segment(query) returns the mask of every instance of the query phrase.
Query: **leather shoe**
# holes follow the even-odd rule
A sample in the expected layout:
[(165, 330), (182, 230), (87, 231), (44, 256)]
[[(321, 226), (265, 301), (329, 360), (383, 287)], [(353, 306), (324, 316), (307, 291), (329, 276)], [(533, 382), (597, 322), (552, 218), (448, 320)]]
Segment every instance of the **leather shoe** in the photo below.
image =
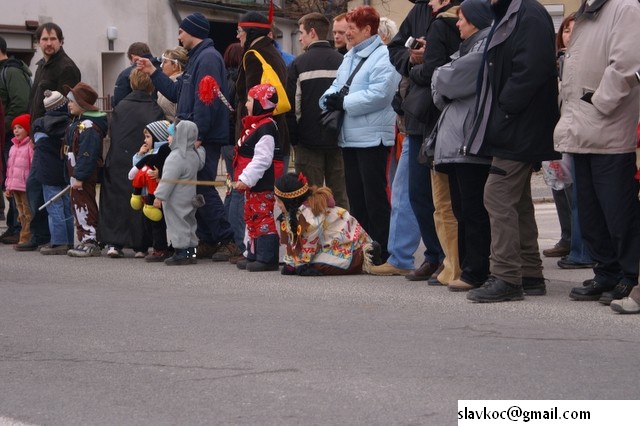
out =
[(396, 275), (405, 276), (413, 271), (409, 269), (404, 269), (398, 268), (391, 264), (387, 262), (383, 263), (385, 264), (371, 266), (369, 273), (373, 275), (385, 276), (389, 276)]
[(617, 313), (626, 314), (636, 314), (640, 313), (640, 304), (630, 297), (626, 297), (620, 300), (613, 300), (610, 305), (611, 309)]
[(471, 290), (467, 293), (467, 299), (471, 301), (483, 303), (488, 303), (523, 300), (524, 296), (522, 286), (512, 284), (493, 276), (488, 278), (486, 282), (479, 288)]
[(554, 247), (547, 249), (543, 250), (542, 254), (546, 257), (560, 257), (567, 256), (570, 252), (570, 247), (557, 243)]
[(591, 279), (583, 282), (583, 286), (579, 287), (574, 287), (571, 291), (569, 295), (570, 298), (579, 301), (594, 301), (599, 300), (602, 295), (602, 293), (607, 292), (613, 289), (614, 285), (606, 283), (600, 283), (595, 279)]
[(545, 279), (542, 277), (522, 277), (522, 285), (524, 294), (528, 296), (541, 296), (546, 295), (546, 288)]
[(461, 279), (457, 279), (449, 283), (448, 287), (449, 291), (456, 292), (462, 292), (471, 290), (477, 288), (477, 286), (467, 282)]
[(568, 256), (563, 256), (557, 263), (558, 266), (563, 269), (591, 269), (596, 266), (596, 263), (579, 263), (569, 259)]
[[(405, 278), (410, 281), (427, 281), (431, 279), (434, 274), (438, 269), (440, 265), (424, 261), (422, 265), (411, 273), (405, 275)], [(434, 285), (441, 285), (439, 282)], [(436, 279), (437, 281), (437, 274)]]
[(0, 241), (4, 244), (17, 244), (19, 240), (19, 232), (15, 233), (12, 233), (7, 230), (1, 235), (0, 236)]
[(35, 242), (31, 241), (28, 242), (19, 244), (18, 244), (13, 247), (17, 251), (34, 251), (38, 249), (40, 247)]
[(629, 284), (619, 283), (610, 291), (603, 292), (601, 296), (598, 300), (599, 303), (606, 305), (611, 305), (612, 301), (621, 299), (625, 297), (628, 297), (632, 290), (637, 284)]

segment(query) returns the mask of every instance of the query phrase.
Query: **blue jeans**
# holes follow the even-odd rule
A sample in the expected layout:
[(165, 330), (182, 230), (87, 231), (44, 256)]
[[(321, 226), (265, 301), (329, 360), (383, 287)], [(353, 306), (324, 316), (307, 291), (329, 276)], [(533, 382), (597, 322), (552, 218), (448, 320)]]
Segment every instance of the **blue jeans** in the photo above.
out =
[[(582, 237), (579, 218), (578, 205), (577, 186), (573, 183), (571, 186), (571, 198), (570, 202), (571, 208), (571, 231), (570, 252), (566, 260), (582, 264), (594, 262)], [(575, 167), (573, 164), (573, 157), (571, 171), (572, 175), (572, 179), (575, 183)]]
[[(69, 190), (61, 197), (52, 203), (46, 208), (48, 215), (48, 224), (51, 236), (51, 245), (65, 245), (74, 246), (74, 225)], [(45, 201), (49, 201), (52, 197), (64, 189), (64, 187), (60, 186), (43, 185), (42, 188)]]
[(244, 242), (245, 232), (244, 209), (244, 203), (245, 199), (244, 194), (234, 189), (228, 197), (230, 200), (229, 204), (228, 217), (234, 237), (234, 241), (240, 250), (240, 251), (244, 252), (246, 248)]
[(425, 164), (418, 163), (418, 156), (419, 150), (422, 144), (422, 136), (418, 135), (409, 135), (404, 142), (409, 144), (409, 194), (411, 205), (419, 226), (422, 239), (426, 247), (425, 254), (425, 261), (434, 264), (441, 264), (445, 256), (436, 232), (434, 219), (433, 215), (435, 210), (433, 200), (430, 171), (429, 167)]
[[(227, 242), (233, 239), (233, 235), (230, 225), (225, 216), (225, 211), (223, 203), (216, 188), (212, 186), (197, 185), (197, 193), (202, 195), (205, 200), (205, 205), (197, 209), (196, 215), (197, 225), (196, 235), (200, 241), (214, 245), (221, 242)], [(198, 171), (198, 180), (207, 181), (215, 181), (217, 174), (217, 166), (220, 156), (222, 146), (214, 143), (202, 144), (206, 152), (205, 164), (202, 170)]]
[(32, 212), (32, 219), (30, 224), (31, 236), (31, 242), (39, 245), (43, 245), (49, 243), (51, 238), (48, 221), (47, 209), (39, 210), (39, 207), (44, 204), (44, 199), (42, 185), (35, 179), (35, 168), (31, 168), (30, 172), (27, 179), (27, 186), (26, 191), (30, 208)]
[(420, 234), (417, 220), (413, 212), (409, 198), (409, 144), (407, 140), (403, 145), (401, 155), (396, 168), (391, 193), (391, 214), (388, 244), (388, 250), (390, 255), (387, 262), (396, 267), (402, 269), (414, 269), (414, 254), (420, 243)]

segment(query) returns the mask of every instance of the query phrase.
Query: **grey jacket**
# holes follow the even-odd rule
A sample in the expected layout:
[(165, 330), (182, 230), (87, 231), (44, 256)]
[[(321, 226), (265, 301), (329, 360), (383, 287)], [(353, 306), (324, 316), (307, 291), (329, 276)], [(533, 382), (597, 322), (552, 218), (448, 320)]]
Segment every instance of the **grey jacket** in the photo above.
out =
[[(637, 0), (600, 0), (587, 7), (585, 2), (579, 11), (569, 46), (565, 55), (561, 88), (562, 107), (560, 120), (555, 128), (554, 137), (555, 149), (559, 152), (605, 154), (631, 153), (635, 151), (637, 141), (636, 128), (639, 116), (640, 88), (634, 73), (640, 70), (640, 50), (637, 46), (640, 35), (640, 5)], [(593, 93), (590, 103), (581, 99), (587, 91)]]
[(452, 55), (452, 61), (436, 69), (432, 81), (432, 94), (434, 102), (442, 112), (437, 125), (437, 134), (434, 157), (434, 162), (436, 169), (444, 164), (457, 163), (491, 164), (490, 158), (477, 156), (463, 153), (465, 142), (468, 138), (473, 124), (478, 74), (482, 63), (484, 47), (490, 28), (485, 28), (463, 41), (458, 52)]
[(170, 146), (171, 152), (165, 161), (162, 174), (162, 178), (155, 192), (155, 197), (163, 201), (163, 207), (167, 228), (168, 237), (174, 248), (182, 248), (195, 247), (199, 241), (195, 235), (196, 223), (195, 215), (196, 211), (192, 201), (196, 195), (196, 185), (171, 183), (175, 180), (186, 180), (195, 181), (199, 170), (204, 166), (205, 156), (205, 148), (199, 147), (196, 151), (194, 144), (198, 136), (198, 127), (194, 122), (183, 120), (176, 126), (174, 139)]

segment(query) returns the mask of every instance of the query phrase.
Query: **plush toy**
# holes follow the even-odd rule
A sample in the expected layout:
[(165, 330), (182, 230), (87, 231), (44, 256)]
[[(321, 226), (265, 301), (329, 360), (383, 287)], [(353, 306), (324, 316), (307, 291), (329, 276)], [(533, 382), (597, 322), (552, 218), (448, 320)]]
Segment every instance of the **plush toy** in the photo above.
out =
[[(155, 121), (146, 126), (145, 131), (145, 146), (149, 149), (149, 145), (153, 146), (152, 150), (137, 161), (129, 173), (129, 179), (132, 180), (133, 191), (130, 202), (131, 207), (135, 210), (143, 209), (143, 214), (152, 221), (161, 221), (163, 216), (161, 209), (154, 207), (153, 203), (155, 199), (154, 195), (158, 182), (161, 177), (163, 165), (171, 150), (169, 146), (166, 142), (169, 136), (169, 122), (165, 121)], [(149, 172), (158, 169), (158, 174), (157, 179), (149, 176)], [(151, 135), (151, 141), (146, 140)]]

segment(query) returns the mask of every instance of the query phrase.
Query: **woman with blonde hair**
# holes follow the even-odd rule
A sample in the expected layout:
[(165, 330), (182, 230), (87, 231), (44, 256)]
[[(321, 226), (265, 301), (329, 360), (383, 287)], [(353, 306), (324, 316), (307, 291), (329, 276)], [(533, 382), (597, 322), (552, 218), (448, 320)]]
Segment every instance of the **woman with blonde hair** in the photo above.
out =
[[(165, 50), (162, 56), (161, 68), (163, 73), (175, 81), (183, 72), (188, 59), (187, 50), (180, 46), (170, 49)], [(176, 104), (167, 99), (165, 96), (158, 92), (158, 97), (157, 102), (164, 112), (167, 120), (171, 122), (175, 121), (176, 108)]]

